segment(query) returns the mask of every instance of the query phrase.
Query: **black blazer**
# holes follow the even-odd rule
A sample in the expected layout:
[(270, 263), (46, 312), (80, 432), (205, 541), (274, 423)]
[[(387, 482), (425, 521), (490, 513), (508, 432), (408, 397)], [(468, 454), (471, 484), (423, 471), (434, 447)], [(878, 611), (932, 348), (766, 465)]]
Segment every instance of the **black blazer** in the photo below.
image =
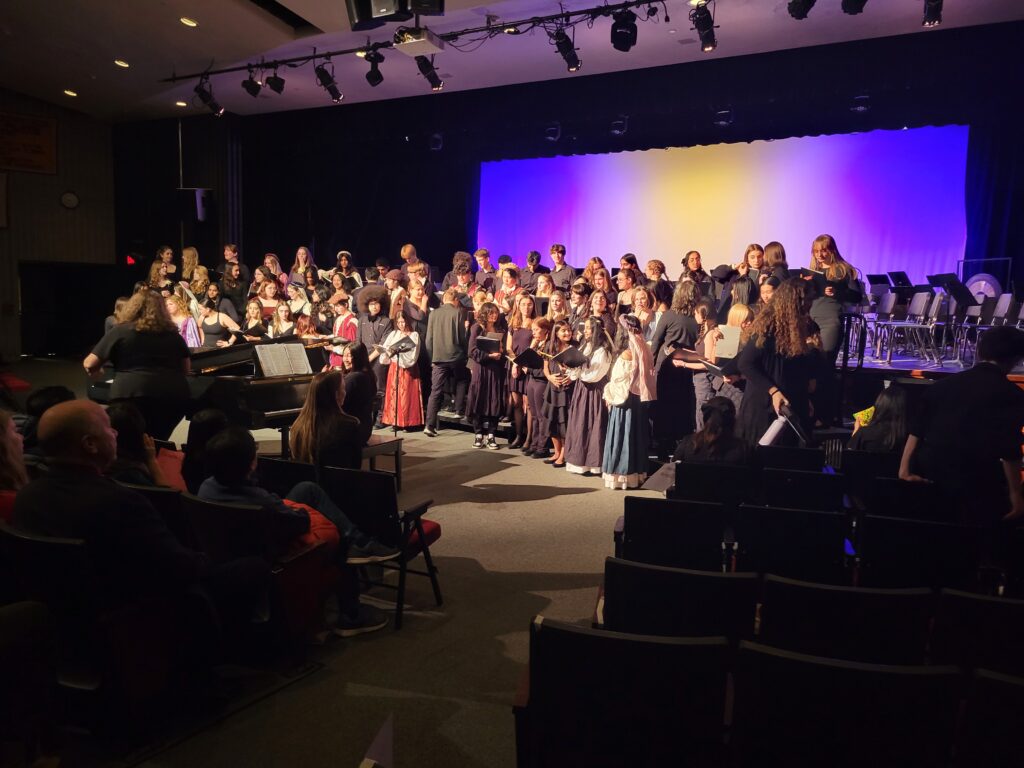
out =
[(667, 358), (666, 352), (682, 347), (693, 349), (700, 329), (694, 317), (669, 309), (663, 313), (656, 328), (652, 342), (652, 351), (656, 370), (660, 370), (661, 365)]

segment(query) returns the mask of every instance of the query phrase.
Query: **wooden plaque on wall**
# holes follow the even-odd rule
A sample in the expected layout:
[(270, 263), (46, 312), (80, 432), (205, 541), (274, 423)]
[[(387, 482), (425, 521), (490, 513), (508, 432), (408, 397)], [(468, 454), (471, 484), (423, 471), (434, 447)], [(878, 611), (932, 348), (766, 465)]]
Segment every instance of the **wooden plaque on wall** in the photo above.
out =
[(57, 119), (4, 113), (0, 113), (0, 169), (4, 170), (52, 174), (57, 173)]

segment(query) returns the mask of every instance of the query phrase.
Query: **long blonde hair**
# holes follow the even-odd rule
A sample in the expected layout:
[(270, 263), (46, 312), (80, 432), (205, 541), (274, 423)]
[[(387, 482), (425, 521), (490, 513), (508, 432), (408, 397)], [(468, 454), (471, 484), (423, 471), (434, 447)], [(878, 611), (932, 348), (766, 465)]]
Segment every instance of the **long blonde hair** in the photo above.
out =
[(15, 451), (8, 445), (5, 437), (13, 418), (9, 412), (0, 410), (0, 490), (18, 491), (28, 482), (23, 455), (15, 455)]
[(190, 246), (182, 249), (182, 268), (181, 275), (182, 279), (187, 280), (191, 279), (193, 272), (198, 265), (199, 261), (198, 250), (194, 247)]
[[(817, 236), (812, 243), (812, 248), (809, 267), (815, 270), (824, 272), (828, 280), (835, 281), (846, 280), (854, 274), (854, 269), (841, 255), (834, 239), (831, 235), (825, 234)], [(814, 246), (821, 246), (833, 254), (834, 258), (832, 264), (822, 264), (813, 254)]]
[(152, 287), (158, 287), (160, 284), (162, 279), (160, 273), (161, 268), (164, 266), (164, 262), (157, 260), (151, 264), (147, 281), (148, 285)]
[(191, 290), (195, 296), (199, 297), (205, 294), (210, 284), (209, 274), (207, 268), (198, 264), (193, 270), (192, 279), (190, 283)]

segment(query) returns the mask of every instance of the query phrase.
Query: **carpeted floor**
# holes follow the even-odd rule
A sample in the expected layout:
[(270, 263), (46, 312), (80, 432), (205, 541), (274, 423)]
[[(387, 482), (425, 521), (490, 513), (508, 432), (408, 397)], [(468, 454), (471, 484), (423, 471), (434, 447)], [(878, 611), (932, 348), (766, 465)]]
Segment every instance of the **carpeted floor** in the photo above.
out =
[[(399, 633), (388, 629), (351, 640), (332, 639), (311, 654), (323, 667), (141, 764), (166, 768), (192, 766), (357, 766), (381, 725), (393, 714), (396, 767), (512, 766), (515, 760), (512, 700), (528, 656), (527, 627), (534, 614), (587, 623), (591, 617), (605, 557), (612, 552), (612, 526), (622, 511), (623, 492), (604, 489), (599, 478), (580, 478), (508, 450), (473, 450), (469, 433), (448, 430), (432, 440), (418, 433), (405, 435), (403, 503), (434, 499), (429, 517), (442, 524), (443, 536), (434, 548), (446, 604), (436, 608), (427, 578), (410, 577), (405, 625)], [(37, 384), (63, 382), (82, 392), (85, 383), (76, 366), (52, 361), (26, 361), (13, 369)], [(261, 440), (274, 439), (271, 432), (257, 434)], [(173, 439), (184, 439), (180, 427)]]

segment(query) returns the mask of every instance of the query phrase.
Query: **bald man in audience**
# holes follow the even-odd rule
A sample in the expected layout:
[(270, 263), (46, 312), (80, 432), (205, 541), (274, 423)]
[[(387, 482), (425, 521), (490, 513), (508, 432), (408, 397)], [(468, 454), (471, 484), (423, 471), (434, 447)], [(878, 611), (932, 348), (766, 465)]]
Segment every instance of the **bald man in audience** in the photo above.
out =
[(44, 413), (38, 425), (38, 439), (50, 470), (24, 487), (16, 497), (13, 517), (16, 528), (44, 536), (84, 539), (89, 548), (106, 600), (115, 604), (160, 594), (175, 594), (204, 583), (221, 600), (263, 585), (270, 570), (260, 558), (246, 558), (212, 568), (205, 554), (185, 548), (168, 529), (164, 521), (147, 499), (102, 476), (116, 457), (116, 433), (103, 407), (90, 401), (76, 400), (57, 404)]

